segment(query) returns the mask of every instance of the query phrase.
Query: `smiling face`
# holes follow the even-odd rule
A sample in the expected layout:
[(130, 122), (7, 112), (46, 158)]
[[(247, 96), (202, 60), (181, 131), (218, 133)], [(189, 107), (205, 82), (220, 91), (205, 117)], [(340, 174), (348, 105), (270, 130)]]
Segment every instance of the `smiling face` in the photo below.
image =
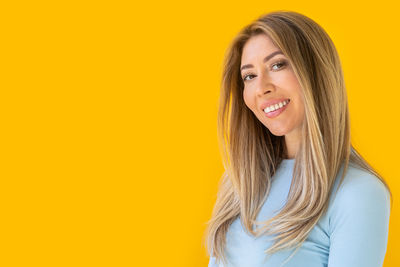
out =
[(241, 75), (244, 85), (243, 97), (246, 105), (250, 109), (263, 125), (267, 127), (271, 133), (277, 136), (285, 136), (286, 143), (291, 142), (297, 142), (289, 140), (299, 140), (301, 132), (301, 126), (304, 120), (304, 104), (302, 98), (302, 89), (296, 77), (289, 61), (267, 35), (263, 34), (259, 34), (250, 38), (244, 45), (241, 60)]

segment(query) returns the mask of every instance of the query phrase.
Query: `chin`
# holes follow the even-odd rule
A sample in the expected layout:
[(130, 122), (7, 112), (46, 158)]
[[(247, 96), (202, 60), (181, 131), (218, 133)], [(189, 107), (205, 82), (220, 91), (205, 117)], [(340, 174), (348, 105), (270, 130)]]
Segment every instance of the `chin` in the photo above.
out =
[(285, 131), (281, 131), (274, 129), (269, 129), (269, 130), (271, 133), (272, 134), (276, 136), (282, 136), (286, 135), (287, 132)]

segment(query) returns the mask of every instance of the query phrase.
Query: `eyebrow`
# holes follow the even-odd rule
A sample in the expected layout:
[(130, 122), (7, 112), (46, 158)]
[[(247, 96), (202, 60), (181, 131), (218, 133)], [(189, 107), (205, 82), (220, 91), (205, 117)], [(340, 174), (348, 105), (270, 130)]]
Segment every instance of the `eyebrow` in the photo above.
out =
[[(284, 55), (283, 54), (279, 49), (278, 51), (276, 51), (265, 57), (263, 60), (264, 64), (266, 62), (276, 55), (280, 54)], [(240, 70), (241, 70), (254, 67), (252, 64), (245, 64), (247, 65), (243, 65)]]

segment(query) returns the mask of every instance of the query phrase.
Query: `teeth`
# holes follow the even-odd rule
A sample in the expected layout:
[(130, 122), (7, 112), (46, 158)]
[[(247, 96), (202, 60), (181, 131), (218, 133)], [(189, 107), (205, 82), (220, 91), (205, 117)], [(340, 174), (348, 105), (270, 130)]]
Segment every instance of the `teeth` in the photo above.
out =
[(280, 108), (281, 108), (287, 104), (290, 101), (286, 100), (285, 101), (277, 103), (278, 104), (272, 105), (264, 109), (264, 112), (268, 113), (269, 112), (274, 111)]

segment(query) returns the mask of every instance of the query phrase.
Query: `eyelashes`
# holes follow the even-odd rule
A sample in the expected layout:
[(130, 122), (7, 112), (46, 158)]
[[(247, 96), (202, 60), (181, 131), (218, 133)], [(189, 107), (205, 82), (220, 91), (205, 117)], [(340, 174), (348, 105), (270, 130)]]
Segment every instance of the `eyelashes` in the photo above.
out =
[[(282, 69), (287, 66), (287, 61), (283, 60), (277, 62), (272, 64), (269, 69), (274, 72), (278, 71)], [(247, 74), (243, 76), (242, 79), (244, 82), (250, 80), (246, 78), (253, 76), (256, 76), (251, 74)]]
[(283, 66), (277, 69), (273, 69), (275, 70), (278, 70), (282, 68), (286, 65), (286, 62), (285, 61), (281, 61), (276, 63), (275, 62), (272, 66), (271, 64), (271, 69), (275, 68), (273, 67), (275, 66), (280, 65)]

